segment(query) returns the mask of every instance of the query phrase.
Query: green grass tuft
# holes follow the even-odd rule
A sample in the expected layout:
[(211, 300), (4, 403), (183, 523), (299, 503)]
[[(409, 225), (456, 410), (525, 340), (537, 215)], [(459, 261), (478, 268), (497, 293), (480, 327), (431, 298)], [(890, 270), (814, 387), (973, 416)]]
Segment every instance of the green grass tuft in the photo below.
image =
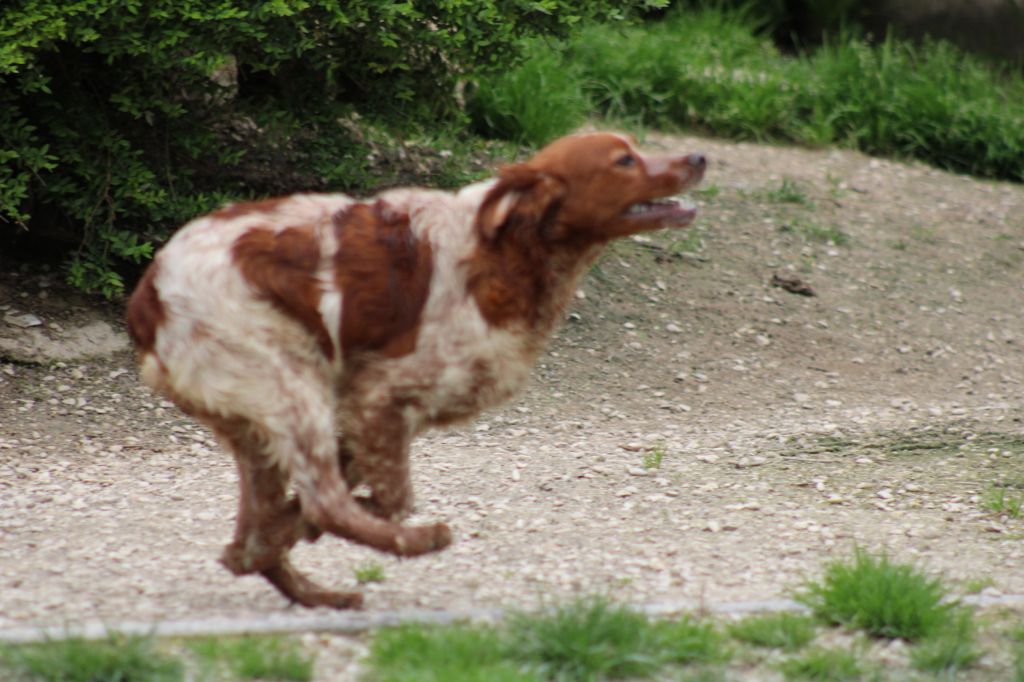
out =
[(911, 566), (893, 563), (886, 555), (874, 556), (858, 548), (851, 561), (835, 562), (827, 566), (822, 582), (809, 582), (799, 599), (810, 607), (816, 616), (826, 622), (861, 629), (873, 636), (919, 640), (939, 632), (949, 621), (953, 606), (941, 603), (947, 592), (939, 579), (930, 579)]
[(964, 582), (963, 589), (964, 593), (969, 594), (978, 594), (987, 588), (996, 585), (995, 580), (989, 576), (969, 579)]
[(833, 226), (824, 226), (812, 221), (804, 219), (795, 219), (789, 224), (782, 226), (781, 231), (792, 231), (798, 234), (806, 241), (837, 246), (847, 245), (851, 240), (850, 236), (837, 227)]
[(789, 178), (784, 178), (778, 188), (768, 190), (765, 194), (766, 198), (770, 201), (778, 203), (793, 203), (811, 207), (813, 203), (801, 186), (795, 181)]
[(704, 241), (698, 229), (691, 228), (678, 233), (671, 233), (672, 237), (669, 243), (665, 248), (668, 255), (673, 258), (677, 258), (687, 254), (698, 254), (704, 249)]
[(918, 670), (933, 673), (951, 675), (970, 667), (982, 656), (976, 646), (975, 626), (971, 612), (966, 609), (960, 609), (946, 626), (917, 645), (911, 652), (911, 664)]
[(786, 680), (801, 680), (828, 682), (842, 682), (862, 679), (864, 673), (854, 654), (844, 651), (820, 649), (814, 649), (807, 652), (801, 657), (787, 660), (780, 664), (779, 668)]
[(1011, 492), (1004, 486), (992, 487), (986, 494), (983, 500), (983, 505), (986, 509), (1013, 519), (1019, 519), (1024, 517), (1024, 493), (1017, 493)]
[(700, 199), (708, 201), (712, 201), (719, 197), (722, 191), (721, 187), (715, 184), (710, 184), (691, 191), (693, 195)]
[(461, 625), (445, 627), (405, 626), (379, 632), (372, 645), (369, 661), (373, 681), (456, 682), (503, 680), (543, 680), (578, 681), (648, 677), (670, 666), (695, 664), (700, 668), (686, 671), (712, 679), (715, 671), (699, 667), (726, 660), (728, 656), (713, 626), (686, 618), (674, 621), (652, 621), (642, 614), (600, 599), (584, 599), (538, 615), (522, 613), (511, 616), (503, 628)]
[(151, 638), (112, 636), (105, 640), (99, 641), (72, 639), (35, 644), (0, 648), (0, 672), (7, 669), (15, 680), (22, 679), (38, 682), (176, 682), (184, 679), (183, 664), (156, 651)]
[(370, 679), (379, 682), (525, 682), (539, 679), (519, 662), (509, 658), (499, 632), (491, 627), (461, 625), (442, 627), (432, 627), (420, 625), (406, 625), (379, 631), (371, 645), (368, 664), (372, 672)]
[(712, 624), (687, 617), (672, 621), (656, 621), (652, 623), (656, 639), (660, 642), (662, 654), (666, 661), (677, 664), (712, 664), (726, 661), (731, 657), (731, 653), (725, 646), (722, 637)]
[(643, 455), (643, 467), (646, 469), (660, 469), (665, 455), (665, 449), (663, 444), (658, 444)]
[(760, 647), (777, 648), (786, 651), (794, 651), (803, 647), (813, 640), (815, 635), (815, 625), (813, 620), (806, 616), (789, 613), (781, 613), (750, 617), (728, 626), (728, 632), (734, 639)]
[(642, 614), (600, 599), (588, 599), (574, 602), (543, 615), (520, 615), (513, 618), (509, 627), (509, 644), (512, 655), (521, 660), (532, 662), (542, 677), (564, 680), (585, 680), (649, 675), (669, 663), (682, 664), (715, 662), (726, 658), (720, 636), (711, 625), (684, 618), (677, 621), (650, 621)]
[(377, 583), (386, 581), (386, 577), (383, 565), (375, 562), (371, 562), (366, 564), (359, 566), (354, 569), (354, 574), (356, 581), (360, 584)]
[(312, 679), (314, 661), (312, 657), (302, 650), (301, 645), (296, 640), (277, 636), (251, 636), (238, 638), (205, 638), (190, 642), (190, 649), (207, 670), (226, 669), (237, 679), (248, 680), (279, 680), (293, 682), (305, 682)]
[(533, 662), (542, 677), (569, 680), (587, 680), (608, 677), (648, 676), (662, 665), (662, 658), (647, 618), (638, 612), (612, 605), (603, 600), (585, 600), (560, 607), (550, 614), (534, 615), (520, 614), (510, 621), (510, 648), (516, 658)]
[(1024, 682), (1024, 625), (1010, 633), (1010, 637), (1014, 641), (1013, 650), (1013, 666), (1012, 670), (1013, 674), (1012, 682)]

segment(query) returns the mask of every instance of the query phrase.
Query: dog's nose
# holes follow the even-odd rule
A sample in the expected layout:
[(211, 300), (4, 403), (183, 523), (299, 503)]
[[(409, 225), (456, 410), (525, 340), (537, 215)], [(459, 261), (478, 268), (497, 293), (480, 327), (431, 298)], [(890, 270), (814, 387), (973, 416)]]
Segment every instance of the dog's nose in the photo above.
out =
[(689, 165), (695, 169), (700, 170), (704, 170), (707, 164), (707, 159), (705, 155), (700, 153), (694, 153), (686, 157), (686, 160)]

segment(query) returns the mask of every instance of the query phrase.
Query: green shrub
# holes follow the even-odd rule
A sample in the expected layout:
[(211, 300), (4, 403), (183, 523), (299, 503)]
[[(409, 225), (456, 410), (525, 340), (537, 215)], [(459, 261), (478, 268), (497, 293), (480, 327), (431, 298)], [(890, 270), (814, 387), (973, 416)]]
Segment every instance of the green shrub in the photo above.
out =
[(1011, 491), (1005, 486), (992, 486), (985, 494), (982, 501), (983, 507), (996, 513), (1001, 514), (1013, 519), (1019, 519), (1024, 517), (1024, 494)]
[(150, 0), (141, 4), (110, 0), (10, 0), (0, 5), (0, 220), (30, 230), (55, 249), (72, 247), (71, 281), (113, 295), (124, 287), (117, 265), (144, 261), (171, 227), (232, 197), (344, 185), (346, 176), (364, 177), (366, 151), (338, 121), (354, 111), (407, 125), (412, 121), (460, 123), (455, 83), (468, 74), (507, 68), (514, 63), (524, 37), (540, 34), (564, 36), (587, 20), (618, 20), (634, 9), (666, 3), (641, 0), (545, 0), (513, 4), (498, 0), (437, 0), (416, 3), (387, 0), (276, 0), (254, 3), (237, 0)]
[(683, 616), (676, 620), (655, 621), (652, 626), (664, 659), (668, 662), (679, 664), (710, 664), (728, 661), (733, 654), (725, 645), (722, 637), (712, 623), (695, 619), (688, 616)]

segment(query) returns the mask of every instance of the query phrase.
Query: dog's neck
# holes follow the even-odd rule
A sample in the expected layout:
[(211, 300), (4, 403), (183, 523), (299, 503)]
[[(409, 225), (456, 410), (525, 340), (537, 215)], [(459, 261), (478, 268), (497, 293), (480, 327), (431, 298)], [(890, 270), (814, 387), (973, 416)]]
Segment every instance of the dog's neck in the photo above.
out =
[(548, 242), (531, 235), (517, 239), (515, 235), (508, 235), (492, 243), (480, 245), (471, 260), (468, 288), (488, 323), (498, 327), (524, 329), (541, 341), (547, 338), (561, 320), (576, 290), (578, 281), (603, 251), (605, 243)]

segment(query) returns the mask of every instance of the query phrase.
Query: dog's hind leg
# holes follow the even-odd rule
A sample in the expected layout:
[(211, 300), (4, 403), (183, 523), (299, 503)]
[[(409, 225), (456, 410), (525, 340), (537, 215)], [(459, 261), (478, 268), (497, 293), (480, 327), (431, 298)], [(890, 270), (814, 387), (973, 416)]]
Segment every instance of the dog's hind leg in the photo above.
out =
[[(302, 516), (310, 525), (323, 531), (398, 556), (412, 557), (443, 549), (452, 541), (450, 531), (444, 523), (416, 526), (407, 526), (374, 516), (353, 495), (342, 474), (344, 452), (340, 452), (335, 431), (335, 408), (333, 389), (318, 372), (277, 366), (273, 384), (280, 395), (289, 397), (287, 401), (252, 402), (250, 412), (260, 416), (252, 422), (258, 422), (268, 458), (288, 473), (301, 505)], [(398, 498), (406, 499), (407, 478), (402, 478)], [(356, 463), (361, 466), (360, 453), (356, 452)], [(399, 424), (390, 424), (391, 428), (405, 429)]]
[[(444, 523), (407, 527), (391, 520), (412, 501), (407, 475), (387, 479), (395, 483), (395, 488), (382, 496), (380, 476), (376, 471), (376, 462), (366, 462), (361, 451), (350, 452), (345, 448), (340, 449), (333, 428), (333, 419), (327, 419), (328, 428), (319, 428), (325, 421), (311, 416), (306, 412), (302, 428), (295, 429), (292, 437), (281, 442), (279, 446), (291, 453), (292, 482), (301, 502), (303, 516), (311, 525), (338, 536), (398, 556), (412, 557), (442, 549), (451, 543), (451, 533)], [(375, 496), (367, 500), (360, 500), (353, 496), (342, 472), (343, 467), (347, 470), (345, 475), (354, 482), (365, 476)], [(383, 509), (380, 504), (380, 498), (384, 498)], [(385, 459), (394, 455), (388, 452)], [(329, 418), (334, 412), (327, 412)]]
[[(320, 602), (324, 591), (313, 591), (310, 583), (289, 566), (287, 550), (299, 540), (322, 531), (399, 556), (415, 556), (442, 549), (451, 543), (450, 531), (445, 524), (406, 526), (373, 516), (356, 499), (343, 478), (336, 435), (332, 389), (317, 371), (272, 364), (265, 368), (273, 372), (266, 382), (282, 398), (267, 400), (267, 394), (241, 394), (231, 397), (236, 414), (244, 414), (243, 428), (218, 429), (236, 455), (243, 482), (237, 537), (225, 553), (225, 565), (239, 573), (259, 572), (287, 596), (300, 603)], [(287, 500), (288, 483), (297, 493), (298, 503)]]
[(234, 453), (238, 468), (240, 487), (239, 505), (234, 541), (226, 546), (220, 562), (236, 575), (260, 573), (289, 600), (307, 607), (324, 606), (335, 608), (360, 608), (363, 596), (358, 593), (333, 591), (322, 588), (294, 568), (288, 557), (289, 550), (301, 539), (315, 541), (321, 534), (320, 530), (308, 524), (303, 517), (298, 499), (287, 497), (287, 478), (265, 455), (259, 439), (250, 431), (235, 424), (235, 428), (218, 430), (219, 437)]

